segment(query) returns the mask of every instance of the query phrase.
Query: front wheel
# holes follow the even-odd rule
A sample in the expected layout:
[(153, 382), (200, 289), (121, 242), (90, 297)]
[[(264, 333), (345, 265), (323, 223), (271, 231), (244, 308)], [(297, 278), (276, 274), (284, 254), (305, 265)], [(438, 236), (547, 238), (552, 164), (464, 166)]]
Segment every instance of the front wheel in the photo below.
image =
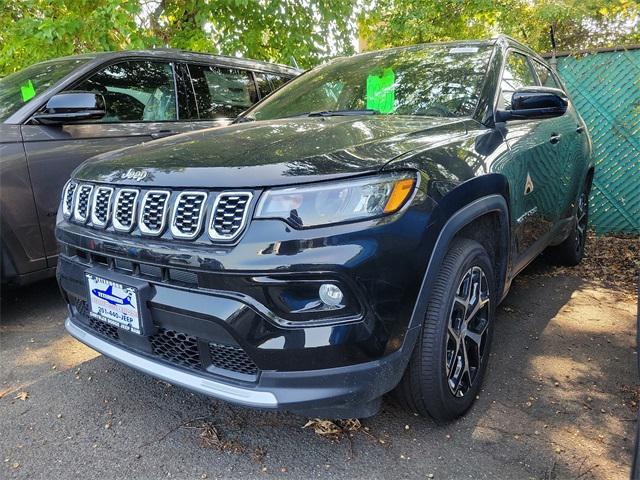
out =
[(431, 417), (438, 421), (448, 421), (460, 416), (470, 408), (480, 388), (487, 365), (491, 343), (496, 294), (492, 262), (484, 248), (477, 242), (467, 239), (457, 239), (451, 246), (444, 259), (431, 293), (422, 330), (406, 371), (396, 390), (396, 395), (401, 404), (411, 412)]

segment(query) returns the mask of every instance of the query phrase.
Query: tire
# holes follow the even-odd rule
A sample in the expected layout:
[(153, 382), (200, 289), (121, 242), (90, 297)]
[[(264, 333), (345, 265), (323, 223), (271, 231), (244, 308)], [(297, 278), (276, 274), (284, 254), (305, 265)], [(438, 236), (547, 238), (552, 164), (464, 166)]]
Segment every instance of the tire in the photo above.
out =
[[(431, 294), (421, 332), (404, 375), (394, 393), (401, 405), (410, 412), (430, 417), (439, 422), (450, 421), (464, 414), (472, 405), (480, 388), (487, 367), (493, 331), (495, 305), (497, 297), (492, 263), (485, 249), (476, 241), (461, 238), (454, 240), (444, 259), (437, 277), (431, 289)], [(466, 357), (458, 345), (465, 345), (470, 356)], [(466, 318), (467, 314), (474, 313), (473, 305), (480, 306), (472, 317)], [(473, 296), (479, 284), (481, 295)], [(471, 311), (464, 306), (462, 299), (469, 305)]]
[(553, 264), (567, 266), (575, 266), (579, 264), (583, 258), (586, 242), (588, 222), (589, 204), (590, 182), (587, 182), (578, 198), (576, 210), (576, 222), (569, 235), (563, 242), (556, 246), (549, 247), (546, 252), (546, 255)]

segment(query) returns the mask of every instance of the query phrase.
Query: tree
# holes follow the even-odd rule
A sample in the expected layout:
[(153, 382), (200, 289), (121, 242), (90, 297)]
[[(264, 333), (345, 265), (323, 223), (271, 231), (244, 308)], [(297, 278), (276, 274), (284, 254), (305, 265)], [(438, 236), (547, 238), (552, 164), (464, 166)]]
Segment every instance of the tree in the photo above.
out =
[(630, 0), (460, 0), (426, 1), (422, 0), (377, 0), (375, 8), (366, 10), (360, 15), (360, 36), (369, 49), (408, 44), (447, 40), (491, 37), (503, 33), (520, 40), (538, 51), (551, 51), (549, 30), (554, 27), (558, 49), (563, 50), (575, 50), (640, 42), (640, 8), (637, 2)]
[(312, 66), (324, 58), (340, 53), (348, 54), (353, 52), (352, 40), (355, 36), (358, 9), (355, 0), (103, 0), (58, 0), (54, 2), (43, 0), (0, 0), (0, 77), (36, 62), (49, 58), (85, 52), (157, 47), (172, 47), (219, 54), (236, 55), (289, 64), (293, 57), (302, 68)]
[(170, 47), (253, 58), (290, 64), (293, 56), (301, 67), (310, 67), (333, 55), (353, 53), (353, 39), (359, 36), (368, 49), (434, 41), (490, 37), (502, 32), (519, 39), (539, 51), (550, 51), (549, 30), (554, 27), (559, 49), (570, 50), (626, 43), (640, 42), (640, 6), (633, 0), (296, 0), (0, 0), (0, 77), (43, 59), (85, 52), (158, 47)]

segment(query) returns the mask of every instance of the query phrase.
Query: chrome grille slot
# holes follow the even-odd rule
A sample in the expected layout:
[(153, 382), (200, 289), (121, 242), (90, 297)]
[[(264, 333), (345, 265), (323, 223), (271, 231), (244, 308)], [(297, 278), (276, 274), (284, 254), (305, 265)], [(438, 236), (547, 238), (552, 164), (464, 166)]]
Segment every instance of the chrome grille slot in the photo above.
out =
[(252, 192), (222, 192), (216, 199), (211, 217), (211, 221), (209, 227), (209, 235), (212, 240), (232, 240), (240, 234), (246, 224), (249, 207), (252, 197)]
[(73, 181), (69, 181), (66, 186), (64, 191), (63, 198), (63, 213), (65, 217), (70, 217), (73, 211), (74, 199), (74, 195), (76, 191), (78, 184)]
[(135, 222), (136, 206), (137, 204), (138, 190), (132, 189), (122, 189), (117, 192), (114, 204), (114, 210), (112, 220), (113, 225), (116, 230), (124, 232), (128, 232), (132, 230)]
[(145, 193), (141, 205), (139, 224), (140, 231), (144, 234), (151, 235), (159, 235), (163, 232), (166, 222), (167, 206), (170, 194), (168, 191), (151, 190)]
[(171, 225), (171, 232), (175, 238), (191, 239), (196, 237), (200, 231), (204, 215), (204, 206), (207, 196), (205, 192), (186, 191), (179, 194), (176, 200)]
[(102, 227), (106, 226), (110, 215), (111, 207), (111, 199), (113, 192), (113, 188), (109, 187), (97, 187), (94, 196), (91, 214), (91, 221), (95, 226)]
[(91, 185), (83, 184), (78, 187), (78, 191), (74, 208), (74, 220), (83, 223), (87, 221), (89, 214), (89, 207), (91, 198), (91, 194), (94, 187)]

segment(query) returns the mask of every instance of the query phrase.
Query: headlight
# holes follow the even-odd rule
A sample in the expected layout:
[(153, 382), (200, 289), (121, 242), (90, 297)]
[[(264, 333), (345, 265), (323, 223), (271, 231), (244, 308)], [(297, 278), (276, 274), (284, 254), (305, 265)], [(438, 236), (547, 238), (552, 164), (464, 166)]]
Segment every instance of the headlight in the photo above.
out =
[(263, 194), (256, 210), (255, 218), (282, 218), (297, 227), (308, 227), (354, 221), (386, 215), (398, 211), (406, 202), (413, 192), (417, 179), (417, 174), (403, 172), (343, 181), (327, 182), (306, 186), (272, 189)]

